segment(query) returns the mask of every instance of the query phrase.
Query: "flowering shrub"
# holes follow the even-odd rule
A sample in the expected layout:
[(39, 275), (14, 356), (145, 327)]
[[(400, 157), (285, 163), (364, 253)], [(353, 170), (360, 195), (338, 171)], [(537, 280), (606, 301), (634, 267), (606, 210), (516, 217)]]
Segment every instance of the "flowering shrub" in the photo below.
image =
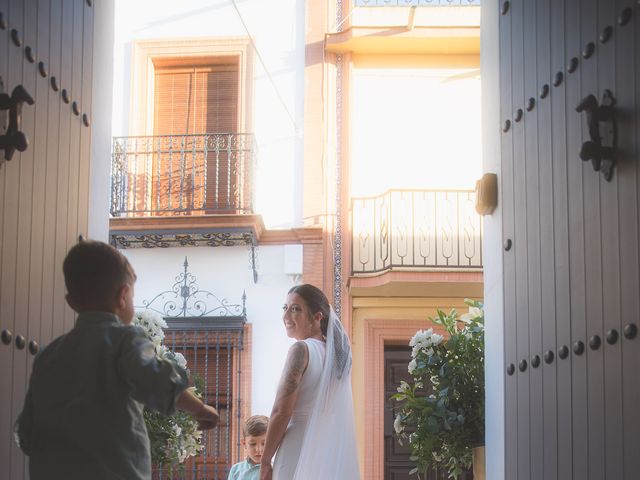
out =
[[(198, 424), (186, 412), (178, 411), (173, 416), (166, 416), (145, 408), (144, 417), (148, 432), (150, 441), (152, 461), (154, 465), (180, 465), (188, 458), (196, 455), (205, 448), (202, 442), (202, 432), (197, 428)], [(188, 372), (186, 359), (181, 353), (172, 351), (163, 344), (164, 336), (163, 328), (168, 326), (162, 317), (156, 313), (148, 310), (136, 312), (133, 324), (142, 327), (148, 338), (155, 344), (157, 355), (173, 362)], [(195, 394), (199, 396), (198, 381), (195, 387), (191, 387)]]
[(462, 472), (470, 468), (472, 463), (472, 447), (484, 444), (484, 314), (481, 302), (464, 300), (469, 307), (469, 312), (459, 317), (454, 309), (448, 315), (438, 309), (438, 317), (430, 320), (435, 324), (443, 326), (448, 335), (447, 339), (430, 329), (417, 332), (411, 340), (412, 354), (408, 369), (413, 378), (412, 383), (402, 382), (397, 394), (392, 396), (398, 403), (394, 425), (399, 441), (408, 441), (416, 467), (411, 471), (420, 477), (428, 470), (433, 468), (449, 472), (449, 477), (457, 479)]

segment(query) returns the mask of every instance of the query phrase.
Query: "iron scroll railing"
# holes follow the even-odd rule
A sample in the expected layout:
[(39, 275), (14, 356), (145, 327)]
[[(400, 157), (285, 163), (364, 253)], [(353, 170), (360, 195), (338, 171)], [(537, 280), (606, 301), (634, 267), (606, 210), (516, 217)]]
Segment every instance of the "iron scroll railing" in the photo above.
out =
[(202, 389), (203, 400), (217, 409), (220, 415), (219, 423), (213, 430), (203, 432), (202, 442), (204, 451), (177, 467), (154, 465), (152, 480), (166, 480), (179, 478), (185, 480), (226, 480), (231, 466), (241, 459), (241, 413), (243, 401), (242, 395), (243, 369), (242, 360), (245, 347), (244, 331), (247, 320), (246, 309), (246, 296), (243, 292), (241, 303), (235, 304), (199, 287), (196, 276), (189, 270), (189, 263), (185, 257), (181, 273), (174, 277), (174, 281), (170, 288), (160, 292), (150, 300), (143, 300), (141, 310), (149, 310), (161, 314), (166, 322), (164, 345), (185, 357), (193, 382), (197, 378)]
[(254, 135), (244, 133), (211, 133), (198, 135), (131, 136), (113, 138), (111, 170), (111, 201), (110, 212), (113, 217), (133, 217), (159, 215), (198, 215), (220, 213), (253, 213), (253, 179), (255, 152)]
[(431, 268), (454, 269), (482, 269), (482, 224), (480, 216), (475, 212), (475, 193), (471, 191), (422, 190), (418, 191), (392, 190), (380, 196), (372, 197), (353, 198), (351, 203), (352, 225), (352, 271), (353, 275), (378, 273), (392, 269), (418, 269)]
[(480, 6), (480, 0), (354, 0), (354, 5), (357, 7), (401, 7), (414, 6), (418, 7), (437, 6), (443, 7), (450, 6)]
[[(156, 480), (182, 479), (187, 480), (226, 480), (231, 466), (240, 460), (241, 451), (240, 438), (240, 415), (242, 371), (245, 366), (241, 364), (242, 351), (245, 347), (243, 329), (245, 318), (205, 317), (180, 317), (166, 319), (168, 326), (165, 332), (165, 345), (175, 352), (179, 352), (186, 358), (192, 378), (198, 377), (201, 381), (203, 400), (218, 410), (220, 417), (218, 425), (212, 430), (203, 432), (202, 442), (204, 450), (178, 467), (165, 466), (154, 466), (152, 478)], [(235, 320), (236, 326), (229, 325)]]

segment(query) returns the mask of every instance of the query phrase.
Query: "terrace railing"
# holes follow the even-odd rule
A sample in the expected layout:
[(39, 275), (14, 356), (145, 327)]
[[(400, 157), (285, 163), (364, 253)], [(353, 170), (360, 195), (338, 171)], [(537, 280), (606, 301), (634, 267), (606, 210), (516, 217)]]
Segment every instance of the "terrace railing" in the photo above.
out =
[(353, 198), (351, 203), (352, 225), (352, 271), (353, 275), (377, 273), (393, 269), (423, 270), (428, 269), (482, 269), (482, 222), (475, 210), (475, 191), (421, 190), (417, 191), (391, 190), (380, 196), (372, 197)]
[(111, 173), (111, 201), (110, 212), (113, 217), (196, 215), (223, 213), (253, 213), (253, 178), (255, 151), (253, 134), (237, 133), (212, 133), (199, 135), (134, 136), (113, 138)]
[(428, 6), (480, 6), (480, 0), (354, 0), (354, 5), (357, 7), (386, 7), (384, 6), (396, 7), (419, 6), (417, 7)]

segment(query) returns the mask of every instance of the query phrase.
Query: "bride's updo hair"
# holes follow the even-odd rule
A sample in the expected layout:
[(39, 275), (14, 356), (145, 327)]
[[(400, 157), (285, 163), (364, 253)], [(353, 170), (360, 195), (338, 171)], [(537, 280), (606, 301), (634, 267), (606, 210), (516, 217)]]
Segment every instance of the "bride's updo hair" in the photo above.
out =
[(323, 316), (320, 323), (322, 333), (325, 337), (327, 334), (328, 323), (330, 316), (330, 304), (325, 294), (318, 288), (310, 284), (304, 284), (300, 285), (297, 285), (291, 288), (288, 293), (289, 294), (295, 293), (301, 296), (304, 300), (312, 314), (319, 312), (321, 312)]

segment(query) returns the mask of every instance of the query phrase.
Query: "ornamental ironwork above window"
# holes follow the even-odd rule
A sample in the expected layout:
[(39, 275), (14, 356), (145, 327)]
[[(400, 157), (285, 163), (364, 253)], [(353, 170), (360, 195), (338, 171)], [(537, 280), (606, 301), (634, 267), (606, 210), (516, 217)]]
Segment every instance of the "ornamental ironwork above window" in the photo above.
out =
[(211, 292), (201, 289), (197, 283), (197, 277), (187, 270), (189, 266), (187, 257), (184, 258), (183, 271), (175, 277), (175, 282), (170, 289), (160, 292), (151, 300), (143, 300), (143, 308), (152, 310), (166, 317), (242, 317), (246, 322), (246, 293), (242, 292), (242, 304), (232, 304), (226, 298), (221, 299)]

